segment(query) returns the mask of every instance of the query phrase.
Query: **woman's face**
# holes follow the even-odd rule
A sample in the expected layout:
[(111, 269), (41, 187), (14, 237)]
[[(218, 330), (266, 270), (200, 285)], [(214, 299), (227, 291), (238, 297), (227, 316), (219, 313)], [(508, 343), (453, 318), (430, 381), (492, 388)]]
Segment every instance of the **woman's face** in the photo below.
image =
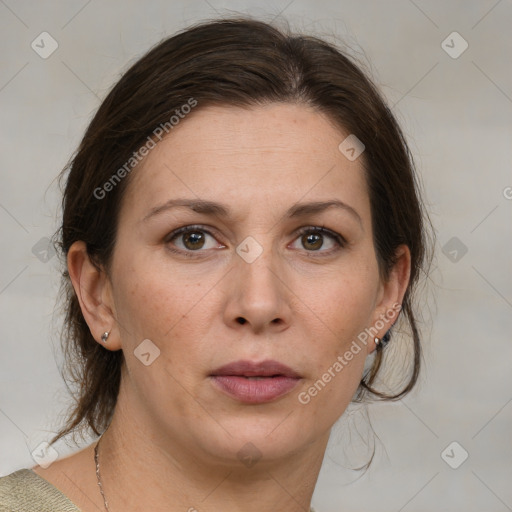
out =
[[(178, 125), (149, 154), (132, 176), (121, 209), (109, 283), (110, 305), (117, 322), (113, 332), (123, 350), (127, 369), (122, 378), (126, 410), (161, 435), (198, 456), (228, 461), (250, 449), (265, 458), (284, 457), (314, 443), (327, 441), (330, 428), (345, 410), (359, 384), (367, 354), (375, 348), (372, 337), (362, 344), (363, 333), (388, 313), (397, 299), (396, 288), (380, 281), (373, 241), (369, 199), (360, 157), (351, 162), (337, 147), (349, 134), (340, 132), (322, 115), (303, 105), (274, 104), (248, 109), (229, 107), (200, 107)], [(288, 367), (289, 371), (274, 364), (258, 365), (272, 360)], [(387, 323), (377, 332), (381, 337), (393, 322)]]

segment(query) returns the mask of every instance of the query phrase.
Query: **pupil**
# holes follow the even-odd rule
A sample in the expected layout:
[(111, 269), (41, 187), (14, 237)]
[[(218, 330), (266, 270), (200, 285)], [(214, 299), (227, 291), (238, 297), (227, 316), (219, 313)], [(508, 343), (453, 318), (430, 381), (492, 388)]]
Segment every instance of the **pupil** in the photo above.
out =
[(203, 234), (196, 232), (192, 233), (188, 233), (184, 235), (184, 240), (185, 246), (186, 246), (190, 249), (194, 249), (201, 248), (204, 243), (204, 238)]
[(310, 244), (312, 249), (317, 249), (321, 248), (323, 241), (322, 243), (321, 235), (315, 234), (307, 234), (303, 239), (305, 242), (305, 244)]

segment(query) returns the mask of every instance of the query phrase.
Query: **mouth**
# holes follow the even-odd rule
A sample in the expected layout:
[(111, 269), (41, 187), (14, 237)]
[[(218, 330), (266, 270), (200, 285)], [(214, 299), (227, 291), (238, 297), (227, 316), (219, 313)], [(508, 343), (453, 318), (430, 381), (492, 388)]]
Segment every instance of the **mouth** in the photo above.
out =
[(265, 378), (281, 376), (293, 378), (300, 378), (300, 375), (289, 367), (277, 361), (271, 360), (265, 360), (261, 362), (254, 362), (246, 360), (239, 360), (223, 366), (213, 371), (211, 375), (214, 376), (238, 376), (250, 378)]
[(213, 385), (220, 391), (239, 402), (249, 404), (259, 404), (273, 401), (290, 392), (301, 381), (301, 376), (296, 372), (284, 364), (271, 360), (267, 360), (260, 362), (241, 360), (223, 366), (213, 371), (210, 375)]

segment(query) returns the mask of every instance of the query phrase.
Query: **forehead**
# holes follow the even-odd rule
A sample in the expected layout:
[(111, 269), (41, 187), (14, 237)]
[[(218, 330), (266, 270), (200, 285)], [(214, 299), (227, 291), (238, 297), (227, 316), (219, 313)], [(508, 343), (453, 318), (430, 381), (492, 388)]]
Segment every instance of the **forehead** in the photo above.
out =
[(200, 199), (226, 202), (245, 210), (253, 204), (267, 205), (273, 208), (286, 207), (302, 199), (312, 201), (336, 197), (361, 210), (362, 217), (369, 212), (369, 206), (362, 157), (350, 162), (337, 147), (350, 134), (339, 129), (324, 115), (305, 105), (280, 103), (248, 108), (219, 106), (197, 107), (194, 112), (180, 121), (167, 136), (153, 148), (134, 172), (126, 193), (125, 204), (130, 203), (130, 215), (140, 215), (157, 204), (176, 197), (196, 197)]

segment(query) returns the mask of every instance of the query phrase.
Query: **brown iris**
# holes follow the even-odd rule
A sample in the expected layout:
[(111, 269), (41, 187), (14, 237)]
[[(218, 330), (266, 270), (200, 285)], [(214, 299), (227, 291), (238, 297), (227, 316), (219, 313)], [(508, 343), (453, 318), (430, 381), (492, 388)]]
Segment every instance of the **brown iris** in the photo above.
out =
[[(308, 249), (316, 250), (321, 248), (323, 244), (323, 238), (321, 235), (313, 233), (307, 233), (309, 234), (304, 234), (301, 239), (303, 244), (306, 249), (310, 248)], [(310, 247), (307, 246), (309, 245)]]
[(184, 244), (187, 249), (193, 250), (202, 248), (205, 242), (205, 237), (204, 233), (199, 232), (194, 232), (187, 233), (183, 235), (183, 240)]

